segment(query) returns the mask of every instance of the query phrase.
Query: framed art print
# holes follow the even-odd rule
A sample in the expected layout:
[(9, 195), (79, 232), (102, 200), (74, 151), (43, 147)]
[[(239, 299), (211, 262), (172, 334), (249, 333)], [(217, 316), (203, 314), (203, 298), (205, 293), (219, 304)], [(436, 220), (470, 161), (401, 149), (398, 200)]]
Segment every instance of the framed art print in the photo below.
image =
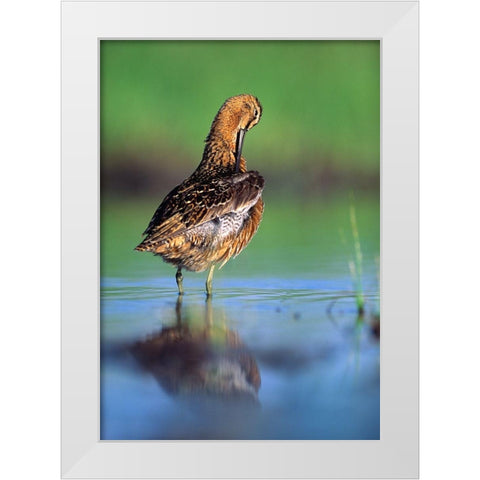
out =
[(417, 478), (418, 472), (418, 2), (300, 2), (62, 2), (62, 476), (74, 478)]

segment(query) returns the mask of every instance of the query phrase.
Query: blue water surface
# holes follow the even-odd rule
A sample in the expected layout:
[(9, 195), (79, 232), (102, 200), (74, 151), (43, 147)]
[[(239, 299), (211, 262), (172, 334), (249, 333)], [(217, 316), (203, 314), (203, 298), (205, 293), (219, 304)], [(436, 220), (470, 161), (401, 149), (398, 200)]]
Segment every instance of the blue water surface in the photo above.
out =
[(164, 266), (163, 272), (172, 274), (153, 278), (102, 277), (101, 286), (101, 440), (215, 439), (380, 439), (380, 356), (378, 313), (378, 286), (373, 276), (363, 284), (367, 312), (359, 317), (350, 277), (330, 275), (323, 280), (313, 275), (291, 278), (261, 276), (238, 278), (224, 275), (214, 279), (214, 296), (207, 302), (204, 291), (205, 275), (186, 273), (184, 283), (186, 293), (179, 303), (172, 271)]

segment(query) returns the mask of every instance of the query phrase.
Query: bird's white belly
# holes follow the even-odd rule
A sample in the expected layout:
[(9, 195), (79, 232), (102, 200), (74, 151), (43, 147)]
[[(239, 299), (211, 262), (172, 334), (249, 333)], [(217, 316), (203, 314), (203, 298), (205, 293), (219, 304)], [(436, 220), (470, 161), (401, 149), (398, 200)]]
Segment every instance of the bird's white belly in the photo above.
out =
[(222, 216), (199, 225), (190, 230), (191, 234), (202, 237), (206, 240), (215, 243), (220, 242), (229, 236), (236, 235), (240, 232), (243, 227), (245, 221), (249, 215), (249, 211), (246, 209), (240, 212), (231, 212)]

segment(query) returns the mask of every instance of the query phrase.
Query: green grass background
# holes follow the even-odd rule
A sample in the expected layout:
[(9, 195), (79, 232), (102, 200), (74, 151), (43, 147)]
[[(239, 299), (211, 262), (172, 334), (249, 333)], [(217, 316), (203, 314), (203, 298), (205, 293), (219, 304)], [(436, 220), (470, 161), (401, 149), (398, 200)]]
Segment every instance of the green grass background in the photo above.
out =
[(152, 194), (160, 187), (172, 187), (193, 170), (201, 159), (204, 141), (216, 112), (226, 98), (239, 93), (255, 94), (264, 106), (264, 112), (260, 124), (247, 134), (244, 151), (249, 169), (259, 170), (274, 189), (318, 193), (331, 188), (378, 188), (380, 148), (380, 47), (378, 41), (123, 41), (110, 40), (101, 42), (101, 155), (102, 181), (108, 193)]

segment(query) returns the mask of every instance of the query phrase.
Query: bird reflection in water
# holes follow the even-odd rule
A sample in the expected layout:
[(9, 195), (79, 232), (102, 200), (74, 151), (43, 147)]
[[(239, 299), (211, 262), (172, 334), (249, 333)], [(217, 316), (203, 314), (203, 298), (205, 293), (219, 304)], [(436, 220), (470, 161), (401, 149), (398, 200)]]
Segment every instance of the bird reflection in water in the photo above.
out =
[(236, 333), (214, 320), (211, 297), (206, 299), (205, 314), (201, 321), (183, 313), (182, 303), (183, 297), (179, 295), (176, 305), (176, 325), (167, 327), (163, 327), (161, 331), (150, 336), (145, 340), (137, 342), (132, 348), (132, 353), (142, 367), (154, 376), (163, 389), (170, 394), (185, 397), (205, 397), (229, 402), (236, 401), (258, 404), (258, 392), (261, 381), (260, 374), (256, 361)]

